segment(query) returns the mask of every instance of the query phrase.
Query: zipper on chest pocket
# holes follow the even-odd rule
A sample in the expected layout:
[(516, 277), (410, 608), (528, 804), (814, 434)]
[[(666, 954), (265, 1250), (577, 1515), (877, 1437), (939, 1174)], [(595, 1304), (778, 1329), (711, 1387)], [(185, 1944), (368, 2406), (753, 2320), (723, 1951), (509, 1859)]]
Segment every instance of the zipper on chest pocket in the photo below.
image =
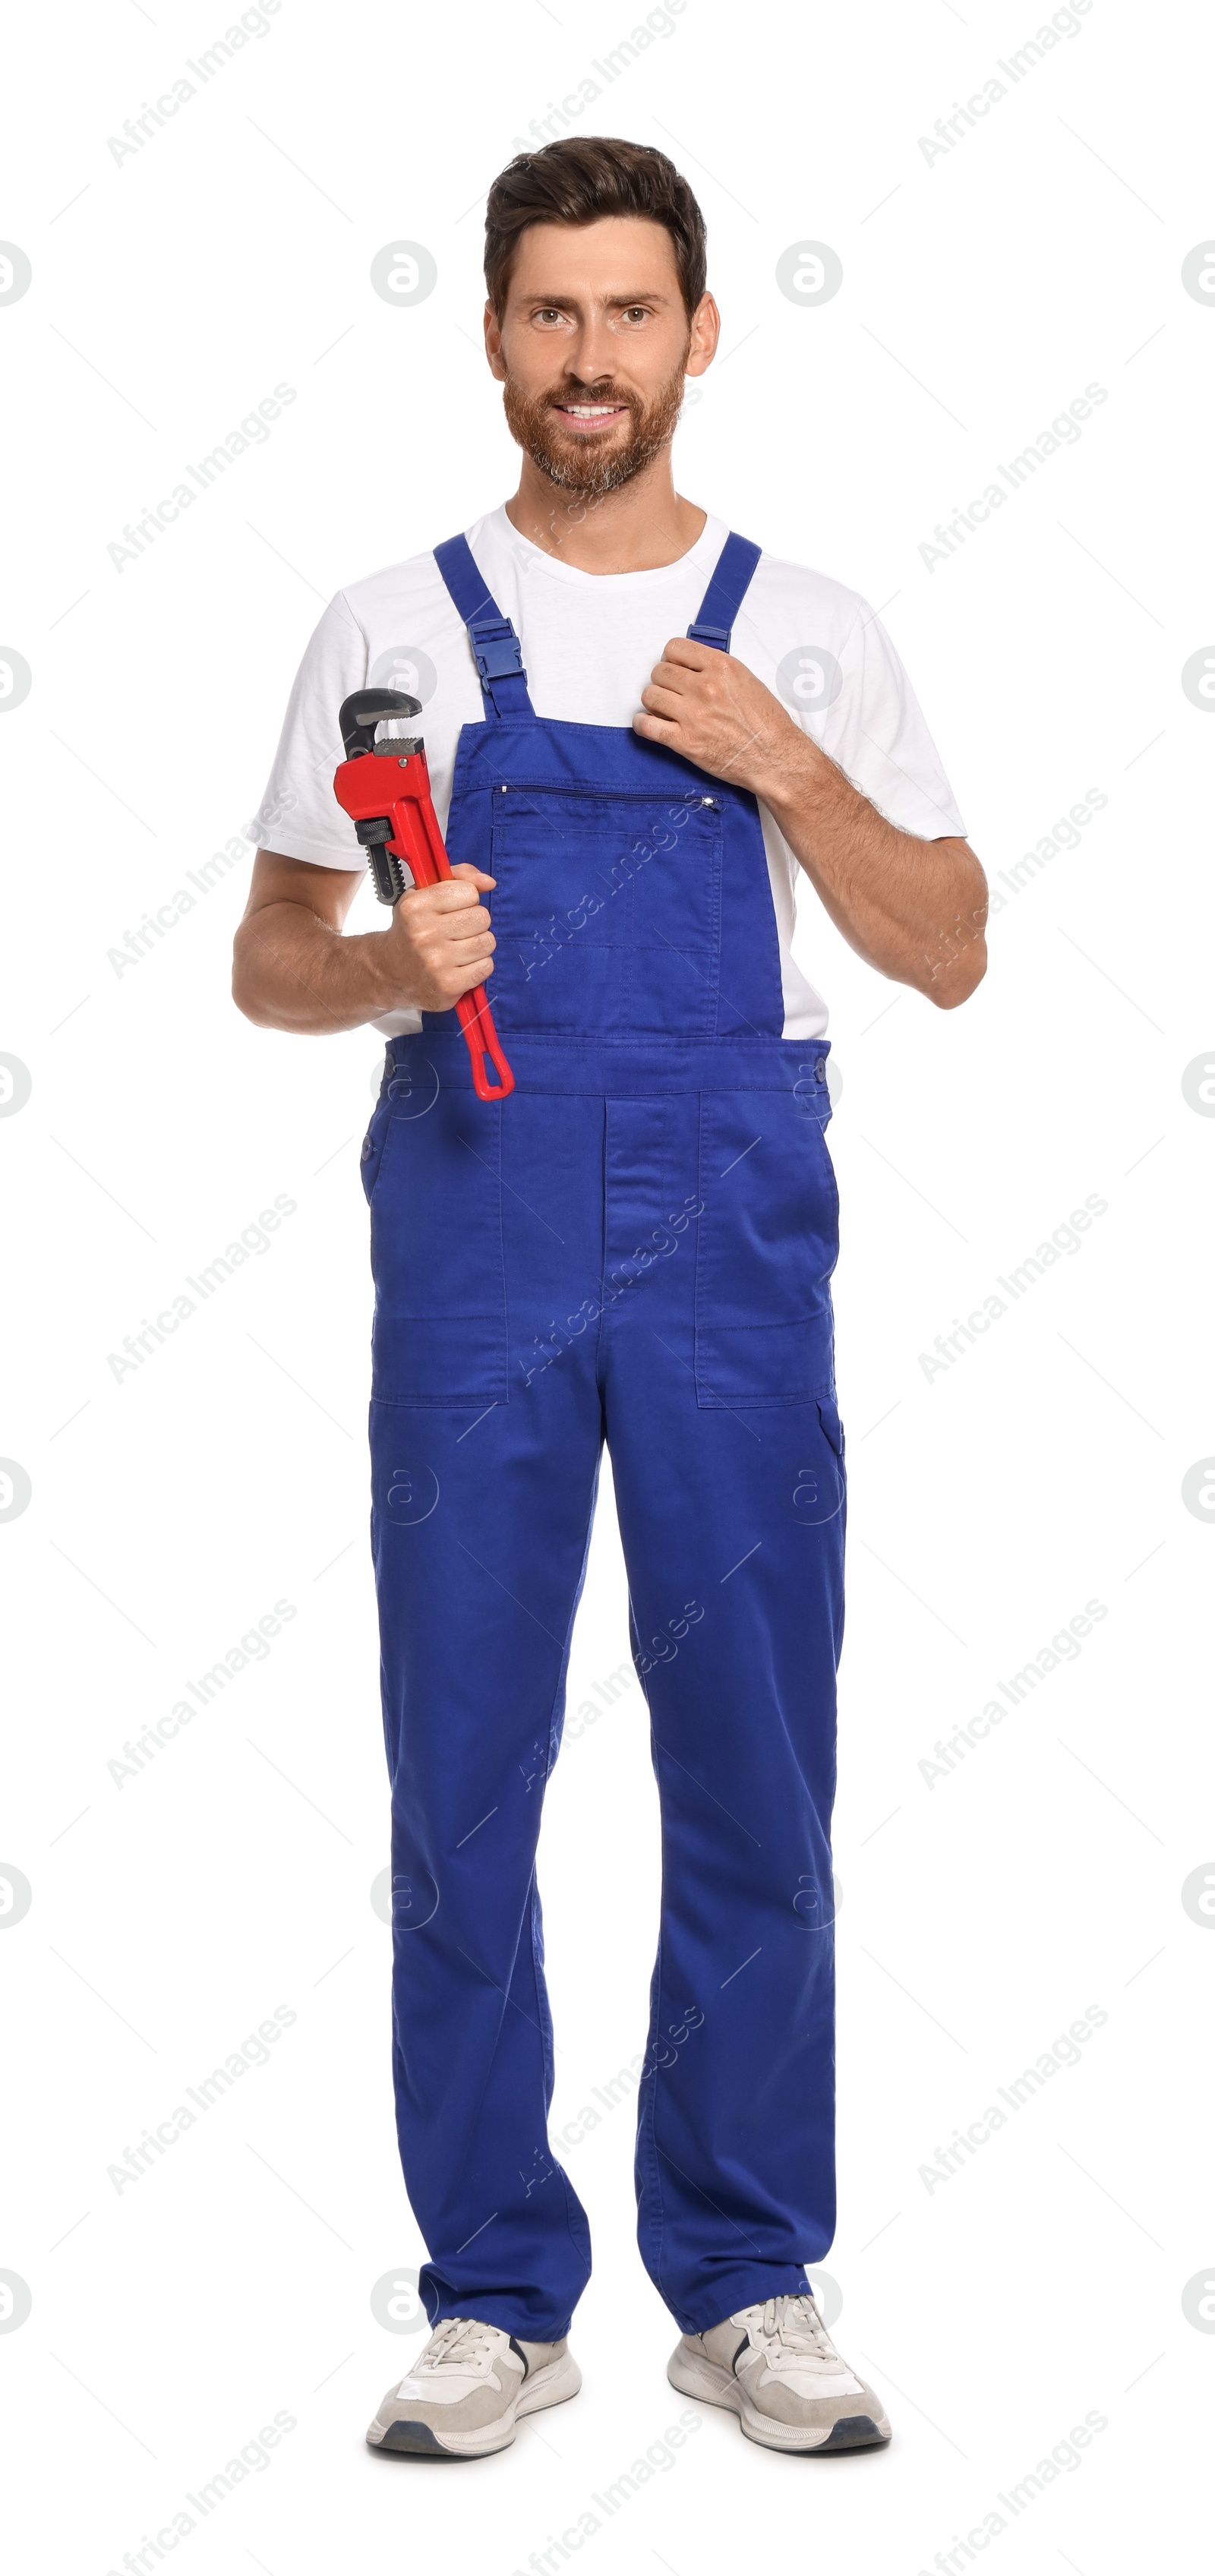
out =
[[(498, 815), (506, 821), (504, 801), (511, 793), (542, 820), (547, 799), (551, 797), (559, 807), (603, 803), (605, 790), (564, 785), (553, 788), (498, 782), (493, 789)], [(670, 800), (667, 821), (674, 824), (697, 815), (714, 817), (713, 839), (704, 841), (704, 856), (716, 855), (723, 816), (723, 802), (718, 796), (707, 794)], [(654, 817), (655, 808), (668, 800), (656, 799), (651, 792), (623, 791), (618, 794), (606, 790), (611, 803), (620, 810), (620, 824), (626, 829), (634, 826), (644, 808), (648, 820)]]
[[(561, 798), (585, 797), (592, 798), (609, 797), (613, 803), (653, 805), (656, 801), (652, 792), (631, 790), (615, 791), (564, 784), (555, 787), (526, 785), (516, 786), (515, 792), (527, 798), (542, 798), (549, 795)], [(680, 797), (672, 800), (676, 808), (721, 810), (721, 799), (712, 795)], [(511, 791), (510, 783), (499, 783), (493, 792), (504, 797)]]

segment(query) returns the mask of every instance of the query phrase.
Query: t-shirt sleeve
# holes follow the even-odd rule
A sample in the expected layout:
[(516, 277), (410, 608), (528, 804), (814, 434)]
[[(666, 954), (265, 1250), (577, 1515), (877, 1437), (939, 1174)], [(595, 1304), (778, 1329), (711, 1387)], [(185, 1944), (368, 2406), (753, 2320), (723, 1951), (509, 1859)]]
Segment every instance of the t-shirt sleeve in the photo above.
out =
[(841, 654), (842, 685), (826, 716), (820, 738), (823, 748), (868, 799), (893, 824), (923, 839), (965, 834), (966, 828), (904, 667), (889, 636), (868, 604), (858, 599), (857, 615)]
[(262, 802), (246, 828), (246, 837), (257, 845), (302, 861), (354, 871), (363, 867), (364, 856), (353, 825), (333, 796), (334, 771), (345, 756), (337, 724), (343, 699), (367, 684), (367, 639), (341, 592), (327, 607), (308, 644), (290, 694), (279, 745)]

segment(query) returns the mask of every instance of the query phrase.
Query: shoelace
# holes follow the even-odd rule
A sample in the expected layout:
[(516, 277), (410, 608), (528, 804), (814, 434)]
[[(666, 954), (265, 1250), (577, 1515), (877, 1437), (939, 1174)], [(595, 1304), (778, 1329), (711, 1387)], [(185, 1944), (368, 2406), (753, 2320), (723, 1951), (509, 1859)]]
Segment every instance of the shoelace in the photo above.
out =
[(495, 2329), (473, 2320), (457, 2318), (443, 2321), (436, 2329), (426, 2350), (415, 2367), (431, 2371), (447, 2366), (475, 2369), (491, 2348)]
[(759, 2316), (759, 2331), (766, 2345), (775, 2345), (776, 2351), (768, 2353), (769, 2366), (779, 2366), (782, 2357), (810, 2358), (822, 2364), (839, 2365), (840, 2359), (810, 2295), (791, 2294), (766, 2300)]

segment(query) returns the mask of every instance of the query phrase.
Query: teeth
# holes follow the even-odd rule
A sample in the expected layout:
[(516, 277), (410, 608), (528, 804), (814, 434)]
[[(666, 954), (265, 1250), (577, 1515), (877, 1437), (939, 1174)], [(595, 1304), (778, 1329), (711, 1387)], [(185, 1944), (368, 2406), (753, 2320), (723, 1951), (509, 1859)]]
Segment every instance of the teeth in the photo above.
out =
[(603, 404), (605, 405), (567, 405), (562, 407), (570, 415), (583, 418), (593, 418), (609, 416), (617, 410), (619, 406)]

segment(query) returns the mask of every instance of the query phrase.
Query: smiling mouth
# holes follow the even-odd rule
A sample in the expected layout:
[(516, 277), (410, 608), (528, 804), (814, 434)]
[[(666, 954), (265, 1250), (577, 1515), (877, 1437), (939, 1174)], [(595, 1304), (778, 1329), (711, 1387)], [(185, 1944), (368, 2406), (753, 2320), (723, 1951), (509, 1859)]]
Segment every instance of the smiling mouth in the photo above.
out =
[(628, 416), (628, 405), (604, 403), (600, 404), (554, 404), (552, 408), (560, 419), (582, 433), (599, 429), (605, 424)]

